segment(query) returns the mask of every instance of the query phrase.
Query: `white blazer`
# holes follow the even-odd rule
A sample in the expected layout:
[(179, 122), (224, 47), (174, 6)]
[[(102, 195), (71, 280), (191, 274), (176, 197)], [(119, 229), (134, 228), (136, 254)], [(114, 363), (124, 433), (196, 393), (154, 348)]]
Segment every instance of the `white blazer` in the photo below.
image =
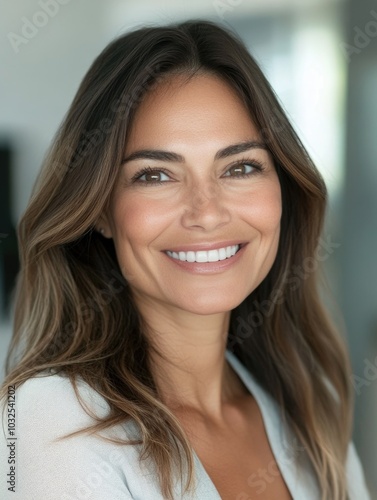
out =
[[(28, 380), (16, 390), (15, 471), (15, 492), (8, 490), (12, 483), (8, 483), (10, 468), (9, 460), (12, 440), (7, 438), (6, 414), (3, 420), (3, 428), (0, 432), (0, 499), (8, 500), (163, 500), (155, 472), (138, 461), (138, 446), (120, 446), (86, 434), (54, 442), (55, 438), (88, 425), (93, 422), (80, 405), (68, 378), (58, 375), (49, 375), (45, 377), (39, 376)], [(294, 448), (297, 443), (290, 431), (283, 425), (278, 405), (231, 352), (227, 351), (226, 356), (229, 362), (256, 400), (261, 411), (270, 445), (283, 477), (294, 500), (320, 500), (321, 496), (313, 470), (302, 447)], [(350, 500), (370, 500), (361, 465), (354, 447), (350, 442), (347, 463), (347, 474)], [(175, 499), (222, 500), (219, 494), (196, 454), (194, 454), (197, 488), (193, 496), (183, 495), (180, 484), (175, 485)], [(94, 391), (83, 382), (79, 382), (80, 392), (86, 401), (100, 416), (107, 412), (107, 403)], [(138, 430), (130, 421), (106, 433), (115, 436), (133, 435)], [(257, 494), (267, 485), (262, 476), (253, 473), (248, 481)], [(250, 500), (245, 490), (235, 494), (235, 500)]]

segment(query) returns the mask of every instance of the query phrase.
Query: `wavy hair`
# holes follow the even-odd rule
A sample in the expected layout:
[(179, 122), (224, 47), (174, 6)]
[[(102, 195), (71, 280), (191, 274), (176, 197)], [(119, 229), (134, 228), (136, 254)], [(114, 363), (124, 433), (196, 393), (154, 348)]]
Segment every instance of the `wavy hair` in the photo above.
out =
[[(350, 388), (350, 364), (344, 340), (333, 327), (319, 299), (317, 274), (318, 250), (325, 214), (327, 195), (324, 182), (289, 122), (278, 100), (258, 65), (237, 36), (214, 23), (198, 20), (165, 26), (141, 28), (116, 38), (97, 57), (86, 74), (45, 159), (27, 208), (19, 223), (18, 232), (21, 266), (16, 287), (13, 336), (7, 359), (3, 396), (8, 385), (19, 385), (31, 377), (52, 371), (69, 377), (77, 393), (76, 381), (79, 376), (109, 402), (110, 412), (106, 417), (96, 420), (91, 430), (103, 430), (132, 418), (140, 433), (141, 457), (151, 459), (157, 467), (159, 483), (164, 497), (172, 498), (174, 472), (185, 478), (185, 491), (195, 485), (192, 448), (179, 422), (161, 400), (148, 363), (150, 348), (145, 323), (133, 302), (129, 283), (119, 267), (112, 240), (104, 239), (94, 228), (100, 215), (107, 207), (115, 184), (133, 117), (143, 97), (161, 80), (178, 73), (191, 77), (199, 72), (217, 75), (238, 93), (273, 157), (281, 185), (283, 209), (278, 253), (270, 272), (260, 285), (232, 312), (227, 346), (280, 405), (283, 415), (309, 456), (321, 489), (322, 500), (343, 500), (347, 498), (345, 464), (352, 423), (352, 392)], [(303, 277), (294, 276), (294, 270), (310, 262), (313, 270)]]

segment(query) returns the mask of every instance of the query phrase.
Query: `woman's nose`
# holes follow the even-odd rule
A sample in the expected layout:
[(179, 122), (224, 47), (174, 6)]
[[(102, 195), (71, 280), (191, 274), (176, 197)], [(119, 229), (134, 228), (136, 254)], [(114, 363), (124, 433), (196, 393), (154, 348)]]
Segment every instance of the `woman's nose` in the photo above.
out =
[(215, 186), (212, 182), (207, 185), (194, 186), (188, 191), (184, 213), (182, 217), (182, 224), (187, 228), (200, 228), (209, 231), (213, 230), (229, 222), (231, 218), (230, 212), (227, 206), (224, 194), (219, 186)]

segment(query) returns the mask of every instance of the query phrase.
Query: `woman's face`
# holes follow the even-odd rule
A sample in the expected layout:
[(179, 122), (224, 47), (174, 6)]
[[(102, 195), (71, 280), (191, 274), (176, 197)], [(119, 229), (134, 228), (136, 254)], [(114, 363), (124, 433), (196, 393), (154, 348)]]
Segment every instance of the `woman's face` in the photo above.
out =
[(243, 104), (231, 88), (216, 76), (200, 75), (186, 81), (179, 75), (161, 83), (146, 96), (138, 108), (125, 149), (123, 163), (107, 214), (102, 221), (105, 236), (113, 238), (119, 265), (132, 290), (137, 304), (168, 309), (172, 311), (183, 310), (203, 315), (229, 311), (241, 303), (261, 282), (270, 270), (277, 252), (282, 208), (280, 186), (273, 162)]

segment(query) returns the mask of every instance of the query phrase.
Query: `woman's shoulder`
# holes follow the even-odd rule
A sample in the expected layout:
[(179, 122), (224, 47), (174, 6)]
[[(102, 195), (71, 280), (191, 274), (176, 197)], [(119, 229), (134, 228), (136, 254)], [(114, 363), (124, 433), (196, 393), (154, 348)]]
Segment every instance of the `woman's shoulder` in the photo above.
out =
[[(16, 461), (16, 494), (5, 488), (4, 482), (0, 482), (0, 498), (6, 498), (39, 500), (83, 498), (84, 493), (94, 500), (131, 498), (128, 484), (138, 473), (136, 448), (127, 446), (121, 448), (104, 437), (128, 439), (127, 425), (121, 425), (106, 432), (95, 434), (85, 432), (67, 437), (71, 433), (88, 427), (96, 423), (95, 416), (102, 417), (106, 415), (109, 409), (107, 402), (92, 388), (80, 379), (76, 380), (78, 391), (84, 406), (80, 403), (69, 377), (61, 375), (44, 373), (27, 380), (15, 389), (15, 424), (12, 436)], [(1, 448), (5, 450), (10, 442), (7, 432), (7, 402), (2, 401), (2, 429), (0, 433)], [(0, 462), (1, 477), (6, 477), (9, 467), (6, 455), (1, 453)], [(94, 415), (88, 414), (85, 407)]]
[[(66, 500), (76, 500), (80, 498), (90, 498), (90, 500), (125, 500), (135, 498), (150, 498), (162, 500), (154, 465), (147, 461), (140, 461), (140, 445), (132, 444), (123, 446), (104, 438), (128, 440), (138, 438), (136, 426), (131, 420), (95, 434), (81, 433), (65, 439), (59, 439), (68, 434), (89, 426), (95, 422), (80, 404), (70, 379), (61, 375), (42, 374), (26, 381), (16, 388), (16, 420), (13, 444), (16, 457), (16, 486), (15, 493), (9, 489), (5, 481), (0, 479), (0, 498), (6, 500), (49, 500), (53, 499)], [(81, 379), (77, 379), (77, 387), (84, 404), (98, 416), (103, 417), (109, 409), (107, 403), (98, 393)], [(7, 478), (10, 466), (6, 453), (0, 453), (0, 478)], [(6, 413), (0, 433), (0, 449), (5, 450), (10, 442), (6, 437), (7, 427)], [(205, 484), (199, 485), (201, 493), (209, 488), (208, 481), (205, 477)], [(185, 498), (177, 485), (178, 491), (176, 498)], [(205, 494), (194, 498), (212, 498)]]
[[(78, 398), (72, 382), (69, 377), (62, 374), (54, 374), (43, 372), (27, 380), (15, 388), (15, 406), (17, 418), (16, 425), (33, 426), (35, 432), (45, 424), (53, 422), (55, 428), (58, 424), (62, 428), (65, 421), (71, 427), (73, 423), (77, 424), (88, 425), (94, 421), (89, 415), (82, 404), (97, 415), (103, 417), (109, 410), (109, 406), (103, 397), (79, 377), (75, 379), (77, 389), (80, 399)], [(2, 406), (7, 403), (2, 400)]]

